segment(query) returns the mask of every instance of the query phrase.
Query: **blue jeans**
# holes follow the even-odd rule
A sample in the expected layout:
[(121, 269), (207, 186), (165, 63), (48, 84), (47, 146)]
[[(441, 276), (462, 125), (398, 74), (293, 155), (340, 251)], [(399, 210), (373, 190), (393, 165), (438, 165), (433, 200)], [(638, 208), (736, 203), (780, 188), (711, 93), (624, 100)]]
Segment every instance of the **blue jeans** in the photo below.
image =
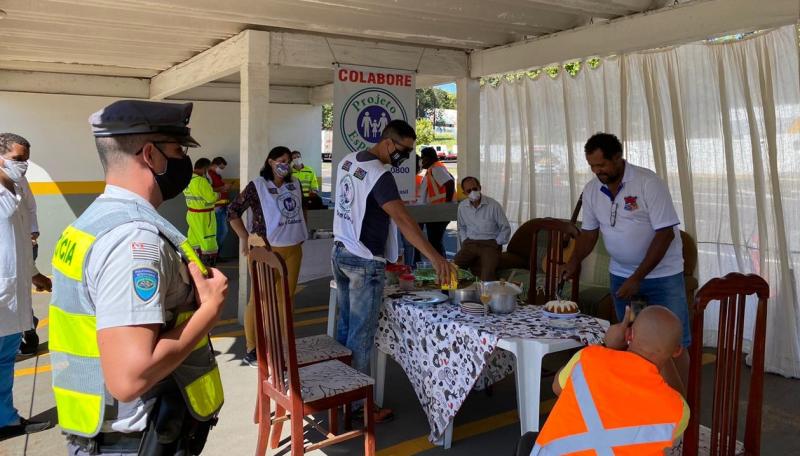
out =
[(17, 332), (16, 334), (0, 337), (0, 427), (16, 424), (20, 418), (13, 404), (13, 392), (14, 372), (15, 358), (20, 345), (22, 334)]
[(415, 254), (416, 250), (412, 243), (403, 235), (399, 234), (400, 238), (401, 244), (400, 244), (403, 249), (403, 254), (404, 264), (413, 268), (415, 266), (416, 258), (415, 260), (416, 255)]
[(218, 207), (215, 209), (215, 213), (217, 225), (217, 232), (216, 237), (219, 251), (221, 252), (223, 243), (228, 233), (229, 229), (227, 221), (227, 207)]
[[(689, 324), (688, 307), (686, 296), (685, 283), (683, 273), (671, 276), (641, 280), (638, 294), (650, 305), (660, 305), (669, 309), (681, 320), (683, 328), (683, 336), (682, 345), (688, 348), (691, 342), (691, 332)], [(623, 319), (626, 306), (630, 305), (630, 300), (617, 298), (616, 293), (627, 278), (610, 274), (610, 281), (611, 293), (618, 321)]]
[(343, 246), (334, 244), (332, 256), (332, 265), (337, 287), (337, 301), (338, 311), (336, 339), (352, 351), (352, 367), (370, 376), (369, 364), (373, 348), (379, 311), (382, 302), (385, 279), (385, 264), (381, 261), (365, 259), (352, 254)]

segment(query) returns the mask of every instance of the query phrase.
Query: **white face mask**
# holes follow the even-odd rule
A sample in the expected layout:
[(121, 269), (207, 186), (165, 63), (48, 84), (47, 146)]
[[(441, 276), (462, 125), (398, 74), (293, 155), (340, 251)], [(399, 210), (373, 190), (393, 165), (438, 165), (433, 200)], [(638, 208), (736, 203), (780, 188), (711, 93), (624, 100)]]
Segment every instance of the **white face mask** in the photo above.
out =
[(18, 183), (26, 173), (28, 168), (28, 161), (24, 161), (4, 160), (3, 168), (6, 174), (13, 182)]
[(303, 167), (303, 163), (302, 158), (298, 158), (294, 160), (293, 159), (293, 164), (296, 168), (300, 169)]
[(470, 192), (468, 196), (469, 200), (474, 202), (480, 200), (481, 196), (481, 192), (478, 190), (474, 190)]

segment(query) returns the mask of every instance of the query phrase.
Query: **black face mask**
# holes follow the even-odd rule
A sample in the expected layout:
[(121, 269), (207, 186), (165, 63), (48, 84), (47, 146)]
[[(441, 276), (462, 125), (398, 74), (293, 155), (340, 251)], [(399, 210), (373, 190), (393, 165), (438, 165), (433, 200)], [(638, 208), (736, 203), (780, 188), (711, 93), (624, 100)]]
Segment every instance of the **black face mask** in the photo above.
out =
[(395, 141), (395, 151), (390, 154), (390, 162), (392, 167), (398, 167), (405, 161), (409, 158), (413, 148), (405, 148), (405, 146), (402, 150), (399, 146), (403, 146)]
[(164, 201), (172, 199), (181, 193), (189, 184), (191, 180), (193, 172), (193, 168), (191, 159), (188, 155), (181, 158), (168, 158), (158, 146), (154, 144), (156, 148), (167, 160), (167, 165), (166, 169), (163, 173), (159, 174), (151, 169), (162, 195)]

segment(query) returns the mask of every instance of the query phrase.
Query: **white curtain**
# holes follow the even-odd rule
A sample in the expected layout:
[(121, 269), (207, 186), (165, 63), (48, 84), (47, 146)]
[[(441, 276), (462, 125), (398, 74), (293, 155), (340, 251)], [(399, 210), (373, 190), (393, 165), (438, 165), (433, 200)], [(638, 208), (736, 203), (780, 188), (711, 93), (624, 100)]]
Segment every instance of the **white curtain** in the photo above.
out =
[[(504, 80), (498, 86), (484, 85), (481, 96), (481, 175), (485, 192), (502, 202), (511, 221), (517, 225), (536, 217), (568, 217), (584, 185), (592, 177), (583, 152), (584, 141), (598, 130), (616, 133), (623, 141), (627, 160), (654, 170), (668, 183), (684, 229), (698, 241), (700, 283), (733, 271), (761, 274), (770, 284), (766, 357), (767, 371), (800, 378), (800, 182), (800, 83), (796, 26), (790, 26), (725, 44), (701, 43), (604, 59), (595, 70), (585, 65), (574, 78), (562, 70), (554, 79), (543, 72), (535, 79)], [(706, 345), (716, 344), (716, 307), (706, 312)], [(752, 332), (753, 315), (748, 315), (748, 333)]]

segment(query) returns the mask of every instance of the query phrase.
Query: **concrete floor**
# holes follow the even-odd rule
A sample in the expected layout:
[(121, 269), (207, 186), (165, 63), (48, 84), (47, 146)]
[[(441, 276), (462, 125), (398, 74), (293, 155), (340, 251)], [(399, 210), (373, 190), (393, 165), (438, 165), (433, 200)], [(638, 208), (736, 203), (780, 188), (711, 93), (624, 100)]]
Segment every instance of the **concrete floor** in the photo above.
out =
[[(431, 455), (438, 454), (461, 455), (510, 455), (519, 437), (519, 425), (516, 415), (516, 396), (513, 378), (507, 378), (495, 386), (491, 397), (483, 392), (475, 392), (469, 397), (456, 418), (455, 440), (452, 449), (447, 451), (434, 447), (427, 441), (428, 425), (407, 377), (397, 364), (390, 361), (387, 374), (386, 406), (395, 410), (395, 421), (377, 426), (378, 455)], [(219, 425), (212, 431), (204, 455), (253, 455), (256, 439), (256, 426), (251, 422), (255, 400), (256, 370), (242, 364), (244, 341), (241, 328), (235, 321), (236, 309), (232, 292), (220, 326), (214, 330), (213, 340), (225, 387), (226, 403), (221, 412)], [(765, 386), (765, 402), (763, 410), (762, 455), (800, 455), (800, 382), (767, 374)], [(17, 362), (14, 395), (16, 405), (22, 415), (55, 420), (55, 411), (50, 386), (49, 357), (46, 353), (47, 324), (38, 329), (42, 340), (41, 355)], [(298, 293), (295, 321), (301, 325), (297, 330), (297, 336), (324, 333), (326, 321), (324, 308), (328, 301), (328, 280), (323, 279), (303, 285)], [(58, 427), (41, 433), (0, 442), (0, 455), (65, 455), (65, 443)], [(313, 452), (317, 455), (361, 454), (363, 446), (361, 439)], [(46, 317), (49, 294), (34, 294), (34, 305), (37, 316)], [(223, 263), (222, 269), (231, 279), (231, 290), (236, 290), (237, 265), (234, 261)], [(545, 361), (547, 367), (555, 369), (565, 361), (564, 355), (556, 355)], [(543, 391), (543, 413), (547, 412), (552, 404), (552, 392)], [(704, 374), (704, 385), (710, 385), (714, 364), (709, 364)], [(707, 405), (702, 413), (704, 423), (711, 422)], [(316, 441), (320, 436), (309, 430), (306, 437)], [(745, 405), (743, 400), (740, 415), (743, 425)], [(284, 426), (284, 442), (288, 441), (288, 426)], [(289, 454), (287, 449), (274, 454)]]

